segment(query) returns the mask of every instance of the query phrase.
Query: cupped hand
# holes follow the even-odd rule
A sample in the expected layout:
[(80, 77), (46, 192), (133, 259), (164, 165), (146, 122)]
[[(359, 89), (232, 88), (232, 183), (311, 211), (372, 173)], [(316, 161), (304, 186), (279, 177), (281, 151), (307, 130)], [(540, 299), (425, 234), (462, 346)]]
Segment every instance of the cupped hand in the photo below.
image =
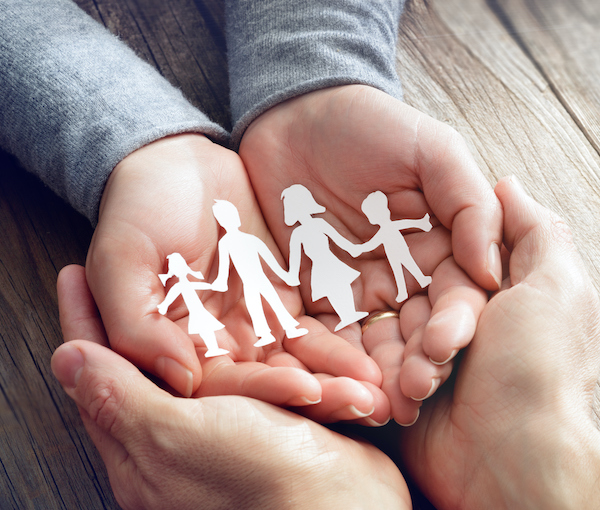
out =
[[(282, 192), (293, 184), (301, 184), (311, 191), (316, 202), (327, 210), (316, 217), (323, 218), (340, 234), (355, 244), (363, 244), (378, 232), (378, 227), (372, 225), (361, 209), (362, 202), (371, 192), (380, 191), (387, 195), (392, 219), (419, 219), (430, 213), (434, 228), (429, 232), (415, 230), (402, 233), (416, 262), (426, 276), (434, 276), (428, 295), (430, 310), (419, 324), (407, 324), (402, 338), (398, 335), (391, 339), (369, 332), (363, 343), (389, 376), (384, 383), (396, 404), (395, 419), (407, 424), (415, 419), (420, 404), (415, 400), (429, 396), (450, 373), (452, 357), (471, 340), (478, 317), (487, 299), (484, 289), (498, 289), (501, 276), (501, 207), (491, 188), (480, 173), (463, 140), (454, 130), (374, 88), (353, 85), (315, 91), (284, 102), (260, 115), (248, 128), (241, 141), (239, 153), (245, 164), (266, 222), (283, 254), (288, 255), (293, 228), (285, 224), (281, 198)], [(337, 256), (362, 273), (354, 285), (356, 309), (365, 312), (400, 308), (398, 289), (385, 253), (381, 247), (354, 260), (340, 249), (333, 247)], [(312, 303), (309, 277), (310, 263), (305, 259), (302, 264), (302, 295), (307, 312), (312, 315), (333, 312), (327, 298)], [(398, 374), (403, 355), (409, 365), (428, 365), (426, 371), (408, 370), (406, 377)], [(421, 291), (421, 286), (410, 276), (406, 277), (410, 296)]]
[(242, 223), (241, 230), (263, 239), (281, 265), (283, 260), (264, 223), (242, 162), (235, 153), (217, 145), (200, 135), (185, 134), (159, 140), (129, 155), (112, 172), (103, 195), (98, 223), (89, 251), (86, 269), (87, 280), (101, 314), (111, 347), (139, 367), (158, 376), (183, 396), (233, 394), (258, 398), (278, 405), (309, 406), (311, 416), (318, 420), (360, 418), (376, 412), (375, 421), (384, 421), (389, 414), (389, 404), (380, 389), (381, 374), (373, 361), (329, 332), (318, 322), (304, 315), (301, 299), (297, 289), (291, 289), (270, 273), (276, 290), (288, 310), (311, 333), (295, 340), (289, 349), (282, 343), (283, 333), (272, 316), (268, 318), (277, 342), (259, 349), (253, 346), (256, 339), (243, 299), (242, 285), (235, 271), (230, 271), (228, 291), (223, 293), (206, 290), (198, 292), (207, 311), (226, 327), (216, 333), (219, 346), (229, 351), (229, 355), (205, 358), (206, 347), (198, 334), (188, 335), (188, 309), (180, 296), (162, 317), (157, 307), (176, 278), (163, 287), (158, 275), (167, 272), (167, 255), (180, 253), (190, 267), (204, 275), (205, 288), (216, 278), (218, 265), (217, 244), (221, 233), (212, 211), (215, 199), (231, 201), (238, 210)]
[(600, 372), (600, 307), (599, 300), (574, 246), (569, 230), (560, 219), (527, 196), (515, 179), (499, 181), (495, 190), (504, 208), (505, 245), (510, 252), (509, 273), (500, 292), (493, 297), (482, 313), (475, 337), (464, 353), (455, 382), (424, 405), (419, 422), (403, 432), (402, 445), (405, 461), (415, 479), (437, 508), (477, 509), (492, 506), (496, 508), (595, 508), (599, 497), (600, 441), (597, 392)]
[(224, 509), (239, 508), (255, 509), (307, 508), (411, 508), (410, 499), (404, 479), (392, 461), (376, 448), (335, 433), (309, 419), (260, 401), (240, 396), (224, 396), (187, 399), (175, 397), (159, 388), (126, 360), (108, 348), (105, 332), (80, 270), (71, 268), (60, 286), (61, 322), (67, 342), (57, 349), (52, 358), (52, 370), (67, 393), (77, 404), (85, 426), (105, 462), (112, 488), (119, 504), (124, 509)]

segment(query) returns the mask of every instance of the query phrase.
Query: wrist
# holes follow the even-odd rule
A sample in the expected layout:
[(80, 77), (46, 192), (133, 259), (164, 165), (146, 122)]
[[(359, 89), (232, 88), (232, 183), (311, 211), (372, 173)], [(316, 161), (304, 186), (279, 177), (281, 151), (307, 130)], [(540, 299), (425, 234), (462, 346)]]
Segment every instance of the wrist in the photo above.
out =
[(146, 180), (154, 180), (164, 174), (172, 174), (175, 169), (179, 168), (180, 164), (186, 161), (197, 167), (197, 163), (200, 155), (214, 145), (205, 135), (197, 133), (184, 133), (165, 137), (150, 143), (130, 153), (117, 164), (107, 179), (99, 206), (99, 222), (111, 196), (118, 195), (118, 188), (134, 186), (143, 187)]

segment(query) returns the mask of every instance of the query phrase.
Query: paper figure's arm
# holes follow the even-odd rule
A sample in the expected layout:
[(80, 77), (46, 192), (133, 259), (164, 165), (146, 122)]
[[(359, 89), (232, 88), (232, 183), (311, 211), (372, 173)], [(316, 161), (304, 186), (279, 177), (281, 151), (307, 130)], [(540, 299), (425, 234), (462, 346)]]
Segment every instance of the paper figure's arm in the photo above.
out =
[(190, 282), (190, 286), (195, 290), (205, 290), (212, 289), (212, 285), (206, 282)]
[(289, 284), (288, 282), (290, 279), (290, 274), (283, 269), (265, 243), (260, 239), (255, 237), (254, 239), (256, 244), (257, 250), (260, 256), (265, 262), (281, 280)]
[(300, 284), (299, 276), (300, 268), (302, 243), (296, 229), (292, 233), (290, 240), (289, 259), (289, 265), (288, 274), (289, 276), (288, 285), (296, 286)]
[(210, 287), (213, 291), (224, 292), (228, 290), (228, 282), (230, 261), (229, 250), (224, 236), (218, 243), (218, 248), (219, 264), (218, 273), (216, 278)]
[(379, 230), (372, 238), (364, 243), (357, 246), (359, 253), (364, 253), (369, 252), (374, 250), (383, 243), (382, 237), (380, 234), (381, 230)]
[(397, 220), (393, 222), (395, 228), (399, 230), (403, 230), (411, 228), (416, 228), (426, 232), (431, 231), (432, 225), (430, 221), (430, 217), (427, 212), (421, 219), (411, 219)]
[(157, 306), (158, 310), (161, 315), (165, 315), (169, 307), (175, 300), (180, 294), (180, 283), (176, 283), (168, 292), (164, 300)]
[(328, 223), (324, 220), (321, 220), (323, 227), (323, 232), (339, 247), (350, 254), (352, 257), (356, 257), (362, 253), (363, 251), (360, 246), (354, 244), (348, 240), (340, 234)]

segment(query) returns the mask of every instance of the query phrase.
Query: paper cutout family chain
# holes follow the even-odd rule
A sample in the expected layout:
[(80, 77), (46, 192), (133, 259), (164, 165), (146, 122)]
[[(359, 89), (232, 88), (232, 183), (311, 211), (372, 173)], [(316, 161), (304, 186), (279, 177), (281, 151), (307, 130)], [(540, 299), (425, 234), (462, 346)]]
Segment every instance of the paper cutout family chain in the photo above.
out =
[(189, 312), (188, 334), (199, 334), (207, 347), (206, 358), (229, 353), (218, 346), (215, 333), (225, 326), (206, 310), (196, 291), (208, 289), (219, 292), (227, 292), (230, 264), (235, 268), (242, 282), (244, 299), (258, 341), (253, 346), (261, 347), (276, 341), (266, 320), (261, 297), (269, 304), (288, 338), (296, 338), (308, 333), (285, 308), (273, 285), (262, 270), (261, 258), (288, 287), (300, 285), (299, 277), (302, 249), (311, 261), (311, 297), (314, 302), (326, 296), (340, 320), (335, 332), (365, 317), (369, 313), (356, 310), (351, 285), (361, 273), (338, 259), (329, 248), (329, 239), (355, 258), (382, 245), (392, 270), (398, 290), (396, 301), (400, 303), (408, 298), (403, 267), (411, 273), (422, 289), (431, 284), (431, 277), (423, 274), (411, 255), (401, 230), (412, 228), (428, 231), (432, 228), (428, 213), (421, 219), (391, 220), (387, 196), (379, 190), (369, 194), (360, 207), (370, 223), (380, 227), (376, 234), (364, 244), (356, 245), (347, 240), (322, 218), (313, 216), (325, 212), (325, 208), (317, 203), (308, 189), (296, 183), (282, 192), (285, 224), (291, 227), (299, 223), (290, 236), (289, 270), (285, 271), (279, 264), (265, 243), (253, 235), (240, 231), (241, 221), (236, 207), (228, 201), (216, 199), (213, 209), (214, 217), (226, 233), (218, 242), (218, 273), (213, 283), (189, 281), (189, 275), (198, 280), (205, 279), (200, 271), (193, 271), (178, 252), (168, 256), (168, 273), (158, 275), (164, 286), (173, 275), (178, 278), (158, 307), (158, 311), (163, 315), (180, 294)]

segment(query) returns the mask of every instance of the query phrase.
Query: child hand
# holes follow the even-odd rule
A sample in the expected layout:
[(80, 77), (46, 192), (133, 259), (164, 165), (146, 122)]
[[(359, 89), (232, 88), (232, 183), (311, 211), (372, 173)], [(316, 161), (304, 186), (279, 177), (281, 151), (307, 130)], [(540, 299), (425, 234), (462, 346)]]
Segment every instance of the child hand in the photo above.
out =
[[(501, 208), (491, 188), (481, 174), (462, 139), (450, 128), (373, 88), (355, 85), (325, 89), (300, 96), (275, 106), (254, 120), (241, 139), (240, 152), (268, 226), (283, 254), (287, 257), (292, 229), (281, 222), (281, 192), (293, 184), (302, 184), (312, 192), (317, 203), (326, 207), (326, 212), (320, 216), (351, 243), (364, 243), (376, 234), (377, 228), (367, 221), (360, 204), (374, 190), (382, 191), (389, 198), (389, 208), (395, 218), (419, 218), (432, 213), (435, 226), (428, 232), (415, 232), (404, 236), (413, 257), (423, 272), (434, 277), (427, 298), (428, 309), (423, 312), (424, 322), (416, 327), (419, 348), (409, 349), (401, 356), (389, 358), (396, 366), (411, 365), (410, 358), (428, 363), (429, 369), (401, 389), (404, 397), (424, 398), (447, 377), (449, 364), (441, 372), (436, 364), (446, 362), (471, 340), (486, 295), (481, 289), (498, 290), (501, 277)], [(413, 297), (422, 287), (410, 279), (407, 290), (398, 288), (382, 249), (353, 261), (343, 254), (338, 256), (362, 274), (353, 284), (357, 311), (399, 310), (403, 291)], [(311, 302), (309, 264), (303, 264), (300, 289), (307, 312), (312, 315), (333, 313), (326, 299)], [(400, 398), (393, 385), (383, 382), (389, 397)], [(413, 420), (397, 411), (399, 421), (407, 423)], [(381, 338), (381, 344), (398, 341), (394, 338)], [(414, 406), (408, 410), (414, 420), (417, 411)]]
[(230, 355), (206, 359), (204, 353), (206, 349), (199, 336), (187, 334), (188, 313), (182, 300), (175, 301), (163, 318), (156, 308), (167, 293), (157, 275), (166, 272), (166, 256), (177, 251), (210, 282), (216, 277), (219, 230), (212, 212), (213, 200), (226, 197), (238, 207), (245, 229), (264, 240), (281, 263), (281, 257), (264, 224), (243, 165), (237, 155), (199, 135), (179, 135), (154, 142), (125, 158), (111, 174), (102, 200), (99, 221), (89, 251), (86, 270), (89, 285), (102, 316), (111, 347), (141, 368), (158, 376), (184, 396), (199, 395), (238, 394), (281, 405), (311, 407), (307, 413), (318, 420), (327, 421), (368, 416), (374, 410), (378, 420), (389, 414), (389, 404), (380, 389), (381, 375), (375, 363), (330, 333), (316, 321), (304, 316), (299, 292), (279, 283), (276, 289), (290, 313), (309, 329), (310, 334), (293, 340), (284, 339), (281, 332), (276, 333), (277, 343), (261, 349), (252, 346), (256, 340), (242, 297), (241, 285), (232, 279), (227, 293), (201, 292), (202, 300), (208, 311), (225, 325), (218, 338), (220, 347), (230, 350)]

